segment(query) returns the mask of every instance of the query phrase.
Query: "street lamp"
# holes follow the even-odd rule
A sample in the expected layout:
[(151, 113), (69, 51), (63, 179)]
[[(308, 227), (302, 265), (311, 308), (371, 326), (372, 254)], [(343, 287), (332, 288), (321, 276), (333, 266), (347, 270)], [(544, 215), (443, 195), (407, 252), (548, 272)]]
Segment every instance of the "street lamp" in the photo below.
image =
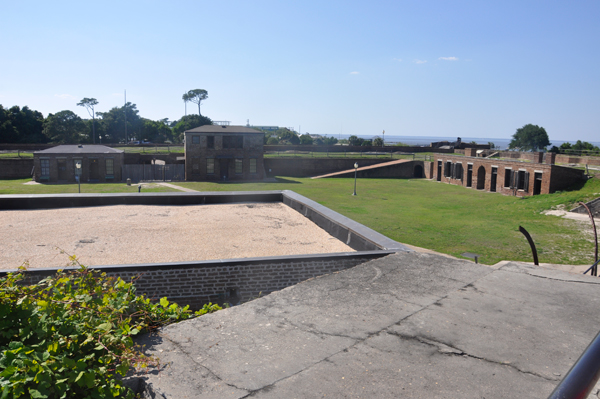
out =
[(358, 195), (356, 193), (356, 183), (357, 175), (358, 163), (355, 162), (354, 166), (355, 170), (355, 178), (354, 187), (354, 191), (352, 195), (354, 196)]

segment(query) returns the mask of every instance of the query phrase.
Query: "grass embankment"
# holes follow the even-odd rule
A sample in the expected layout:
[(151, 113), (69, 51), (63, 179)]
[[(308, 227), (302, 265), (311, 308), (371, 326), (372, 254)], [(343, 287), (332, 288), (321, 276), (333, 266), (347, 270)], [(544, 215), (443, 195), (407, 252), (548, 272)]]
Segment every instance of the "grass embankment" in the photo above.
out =
[(152, 154), (156, 153), (160, 154), (177, 153), (184, 153), (184, 147), (181, 145), (174, 145), (172, 146), (162, 147), (154, 146), (134, 146), (112, 147), (117, 150), (122, 150), (127, 153), (148, 153)]
[[(571, 264), (592, 264), (594, 246), (590, 234), (583, 233), (578, 222), (557, 217), (542, 215), (542, 211), (565, 205), (566, 210), (579, 201), (585, 201), (600, 196), (600, 180), (596, 178), (589, 180), (570, 191), (529, 197), (523, 199), (469, 189), (422, 179), (358, 179), (357, 196), (352, 196), (354, 180), (350, 178), (318, 179), (281, 178), (275, 183), (229, 183), (179, 182), (174, 184), (200, 191), (247, 191), (288, 189), (312, 199), (397, 241), (457, 256), (464, 252), (480, 253), (480, 263), (493, 264), (501, 260), (531, 261), (531, 253), (527, 242), (518, 230), (519, 224), (529, 231), (537, 246), (540, 262)], [(23, 185), (24, 180), (0, 181), (0, 194), (77, 192), (77, 185)], [(124, 184), (82, 184), (82, 192), (136, 192), (137, 186), (128, 187)], [(172, 191), (165, 187), (157, 187), (155, 191)]]

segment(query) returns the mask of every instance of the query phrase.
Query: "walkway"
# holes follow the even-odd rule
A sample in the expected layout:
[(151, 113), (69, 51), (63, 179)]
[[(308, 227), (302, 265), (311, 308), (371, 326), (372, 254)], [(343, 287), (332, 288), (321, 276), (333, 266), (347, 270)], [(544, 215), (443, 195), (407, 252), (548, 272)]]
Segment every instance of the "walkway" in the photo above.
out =
[[(412, 160), (400, 159), (402, 160), (396, 160), (377, 164), (368, 166), (360, 167), (356, 170), (359, 171), (374, 169), (388, 167), (390, 166), (408, 162), (412, 162)], [(313, 177), (311, 179), (315, 179), (331, 177), (338, 177), (342, 175), (350, 173), (354, 173), (356, 171), (353, 169), (346, 170)]]
[(507, 261), (496, 268), (432, 254), (410, 252), (391, 255), (341, 272), (309, 280), (242, 305), (169, 326), (137, 340), (146, 346), (148, 354), (159, 356), (163, 365), (160, 370), (142, 376), (148, 390), (167, 398), (422, 398), (546, 398), (600, 329), (600, 279)]
[(186, 192), (197, 192), (197, 190), (195, 190), (179, 186), (178, 186), (174, 184), (162, 182), (157, 182), (156, 184), (160, 185), (174, 189)]

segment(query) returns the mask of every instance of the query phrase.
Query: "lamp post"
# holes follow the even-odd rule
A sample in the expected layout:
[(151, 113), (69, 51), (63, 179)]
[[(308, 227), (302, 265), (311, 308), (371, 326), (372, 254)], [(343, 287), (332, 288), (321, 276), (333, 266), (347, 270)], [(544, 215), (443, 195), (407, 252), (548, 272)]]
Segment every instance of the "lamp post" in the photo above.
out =
[(358, 163), (355, 162), (354, 166), (355, 170), (355, 178), (354, 187), (354, 191), (352, 195), (354, 196), (358, 195), (356, 193), (356, 185), (357, 175)]

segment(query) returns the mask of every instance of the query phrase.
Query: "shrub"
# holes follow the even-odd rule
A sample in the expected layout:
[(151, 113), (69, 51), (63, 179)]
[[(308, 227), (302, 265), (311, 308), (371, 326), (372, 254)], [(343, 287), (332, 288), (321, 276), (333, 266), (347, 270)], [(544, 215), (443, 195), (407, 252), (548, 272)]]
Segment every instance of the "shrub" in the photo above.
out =
[[(151, 366), (158, 366), (158, 359), (144, 356), (134, 346), (132, 337), (140, 333), (169, 323), (194, 317), (188, 306), (182, 307), (163, 298), (157, 303), (152, 303), (147, 297), (135, 295), (135, 288), (133, 284), (81, 266), (77, 271), (62, 271), (33, 285), (23, 285), (24, 267), (20, 272), (10, 274), (0, 280), (0, 376), (1, 398), (110, 398), (117, 397), (134, 398), (134, 393), (122, 384), (117, 376), (124, 376), (133, 367), (139, 370)], [(217, 305), (209, 304), (195, 314), (199, 315), (222, 309)]]

